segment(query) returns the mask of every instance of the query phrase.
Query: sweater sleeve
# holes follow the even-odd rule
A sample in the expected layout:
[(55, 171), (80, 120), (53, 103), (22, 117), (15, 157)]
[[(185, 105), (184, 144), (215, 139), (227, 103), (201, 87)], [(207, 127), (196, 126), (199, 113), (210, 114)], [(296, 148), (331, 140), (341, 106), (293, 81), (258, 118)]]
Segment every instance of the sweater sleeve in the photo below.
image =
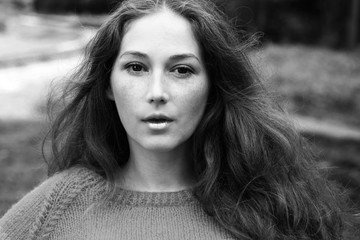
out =
[(49, 195), (57, 184), (62, 181), (64, 177), (64, 173), (60, 173), (53, 176), (45, 181), (26, 195), (18, 202), (11, 207), (0, 220), (0, 240), (14, 240), (27, 239), (39, 215), (45, 208), (52, 207), (44, 205), (50, 201), (48, 201)]

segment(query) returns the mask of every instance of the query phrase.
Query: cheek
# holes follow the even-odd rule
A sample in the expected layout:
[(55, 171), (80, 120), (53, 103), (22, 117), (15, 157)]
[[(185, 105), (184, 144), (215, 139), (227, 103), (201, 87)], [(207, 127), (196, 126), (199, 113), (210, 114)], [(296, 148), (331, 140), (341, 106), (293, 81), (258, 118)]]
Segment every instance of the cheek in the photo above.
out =
[(199, 86), (194, 87), (188, 90), (188, 94), (185, 95), (181, 104), (184, 108), (183, 110), (188, 113), (188, 117), (193, 121), (198, 122), (201, 118), (205, 109), (205, 105), (206, 106), (209, 89), (207, 82)]
[(111, 86), (114, 98), (117, 108), (119, 116), (122, 122), (126, 121), (127, 116), (131, 116), (131, 111), (132, 109), (136, 109), (134, 105), (135, 105), (137, 101), (137, 95), (139, 92), (135, 85), (115, 80), (111, 80)]

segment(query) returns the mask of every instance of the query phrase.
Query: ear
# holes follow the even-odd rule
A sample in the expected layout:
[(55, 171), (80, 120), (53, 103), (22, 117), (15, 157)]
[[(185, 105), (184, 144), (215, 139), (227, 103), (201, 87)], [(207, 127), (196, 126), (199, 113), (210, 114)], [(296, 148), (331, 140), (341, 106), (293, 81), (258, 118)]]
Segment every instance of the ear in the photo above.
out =
[(110, 83), (108, 87), (106, 90), (106, 95), (108, 99), (114, 101), (115, 100), (113, 92)]

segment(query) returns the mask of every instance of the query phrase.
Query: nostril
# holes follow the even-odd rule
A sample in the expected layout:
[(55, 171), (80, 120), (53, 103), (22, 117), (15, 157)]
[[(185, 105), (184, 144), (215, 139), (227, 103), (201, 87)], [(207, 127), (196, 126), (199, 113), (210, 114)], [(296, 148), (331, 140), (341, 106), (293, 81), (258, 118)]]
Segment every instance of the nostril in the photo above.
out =
[(166, 103), (167, 101), (167, 100), (166, 96), (162, 95), (160, 96), (154, 96), (150, 97), (149, 102), (152, 103)]

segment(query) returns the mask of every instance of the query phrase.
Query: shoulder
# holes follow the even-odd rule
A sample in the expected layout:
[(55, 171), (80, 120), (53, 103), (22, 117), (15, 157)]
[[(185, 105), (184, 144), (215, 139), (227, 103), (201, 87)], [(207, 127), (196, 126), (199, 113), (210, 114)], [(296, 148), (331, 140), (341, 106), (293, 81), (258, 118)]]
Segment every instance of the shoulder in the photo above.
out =
[(11, 207), (9, 211), (0, 219), (0, 233), (1, 239), (26, 239), (32, 236), (36, 236), (38, 231), (40, 231), (44, 225), (51, 226), (63, 213), (75, 199), (80, 194), (90, 187), (96, 185), (101, 184), (105, 181), (102, 177), (90, 170), (82, 167), (74, 167), (58, 173), (49, 178), (25, 196), (17, 203)]
[(74, 197), (80, 193), (85, 189), (105, 181), (101, 176), (97, 174), (93, 171), (83, 167), (77, 166), (63, 171), (55, 174), (43, 183), (49, 182), (50, 187), (46, 191), (49, 199), (50, 199), (56, 202), (63, 201), (67, 202), (67, 198)]

